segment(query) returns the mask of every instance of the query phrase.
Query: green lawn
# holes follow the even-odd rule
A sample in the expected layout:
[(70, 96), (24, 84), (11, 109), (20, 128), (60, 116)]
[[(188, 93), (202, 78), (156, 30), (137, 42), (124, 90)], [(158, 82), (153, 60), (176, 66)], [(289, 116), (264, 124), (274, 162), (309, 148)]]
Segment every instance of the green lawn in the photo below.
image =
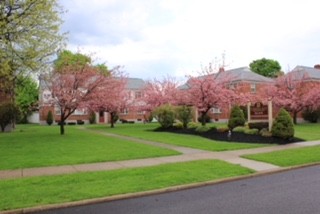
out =
[(48, 166), (100, 162), (108, 161), (123, 160), (174, 155), (180, 154), (178, 152), (162, 148), (131, 142), (116, 138), (109, 137), (77, 129), (80, 126), (66, 126), (66, 135), (62, 136), (59, 133), (59, 128), (55, 126), (19, 125), (13, 133), (0, 133), (0, 170)]
[(78, 200), (102, 197), (126, 193), (130, 193), (162, 188), (172, 186), (212, 180), (243, 175), (253, 173), (252, 170), (217, 160), (202, 160), (182, 163), (166, 164), (150, 167), (137, 168), (98, 172), (80, 173), (68, 175), (35, 177), (9, 180), (0, 180), (1, 197), (0, 198), (0, 210), (4, 210), (36, 206), (47, 204), (59, 203)]
[(221, 151), (242, 149), (262, 147), (267, 145), (263, 144), (241, 143), (224, 142), (211, 140), (198, 136), (179, 134), (170, 133), (166, 132), (154, 132), (153, 129), (159, 126), (158, 123), (153, 123), (151, 124), (116, 124), (116, 128), (111, 128), (105, 125), (86, 126), (90, 129), (97, 130), (123, 135), (144, 139), (152, 141), (159, 142), (176, 145), (206, 150), (213, 151)]
[(284, 167), (293, 166), (311, 163), (316, 163), (320, 162), (320, 146), (313, 146), (311, 147), (299, 148), (273, 152), (267, 153), (249, 155), (245, 155), (242, 157), (246, 158), (259, 161), (265, 162)]
[(295, 125), (295, 137), (296, 137), (309, 141), (316, 140), (320, 140), (320, 123), (304, 123), (306, 124), (301, 124)]

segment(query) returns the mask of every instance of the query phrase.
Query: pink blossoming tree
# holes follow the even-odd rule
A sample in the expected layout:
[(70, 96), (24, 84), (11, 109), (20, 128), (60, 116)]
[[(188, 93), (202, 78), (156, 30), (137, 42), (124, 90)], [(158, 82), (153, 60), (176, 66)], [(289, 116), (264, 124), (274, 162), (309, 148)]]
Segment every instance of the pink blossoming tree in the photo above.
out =
[(178, 83), (175, 79), (170, 77), (166, 77), (161, 80), (154, 79), (153, 81), (148, 81), (145, 86), (143, 90), (143, 96), (142, 96), (140, 101), (144, 102), (143, 103), (141, 107), (143, 110), (151, 112), (153, 110), (157, 107), (158, 107), (164, 104), (178, 105), (183, 103), (183, 96), (184, 98), (182, 91), (178, 89), (179, 84)]
[(284, 108), (292, 114), (293, 118), (293, 121), (296, 125), (297, 121), (297, 117), (298, 113), (308, 106), (307, 105), (310, 100), (310, 88), (313, 84), (311, 82), (307, 82), (307, 75), (299, 73), (294, 73), (292, 72), (285, 75), (281, 76), (276, 79), (275, 84), (266, 88), (266, 94), (269, 99), (271, 99), (276, 106)]
[(209, 110), (214, 107), (219, 108), (226, 107), (233, 103), (238, 102), (235, 94), (233, 90), (229, 88), (230, 84), (230, 78), (219, 74), (222, 70), (218, 73), (213, 73), (207, 74), (203, 76), (197, 77), (192, 77), (188, 80), (187, 84), (189, 88), (187, 91), (188, 93), (189, 103), (196, 107), (200, 115), (202, 125), (206, 125), (205, 117)]
[(84, 107), (89, 100), (91, 95), (92, 94), (96, 93), (97, 89), (105, 83), (105, 74), (100, 72), (96, 69), (88, 65), (86, 65), (81, 68), (69, 67), (65, 67), (62, 72), (58, 72), (54, 71), (45, 81), (48, 89), (51, 93), (50, 104), (58, 108), (60, 112), (60, 133), (62, 136), (65, 132), (64, 128), (64, 124), (66, 120), (70, 115), (74, 113), (77, 108)]
[(87, 106), (91, 109), (95, 111), (101, 111), (110, 113), (110, 118), (111, 128), (114, 128), (114, 124), (118, 113), (129, 107), (129, 100), (128, 96), (126, 89), (127, 80), (118, 67), (118, 68), (113, 70), (109, 76), (105, 78), (104, 84), (97, 89), (95, 93), (91, 95), (91, 99), (87, 102)]

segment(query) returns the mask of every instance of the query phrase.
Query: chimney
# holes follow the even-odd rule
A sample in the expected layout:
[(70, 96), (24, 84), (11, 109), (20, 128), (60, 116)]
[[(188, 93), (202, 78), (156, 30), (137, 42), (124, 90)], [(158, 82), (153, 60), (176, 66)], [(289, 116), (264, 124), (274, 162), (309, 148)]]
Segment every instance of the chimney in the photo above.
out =
[(320, 69), (320, 64), (317, 64), (315, 65), (314, 66), (315, 69)]
[[(220, 67), (219, 69), (219, 73), (222, 72), (226, 71), (225, 70), (224, 67)], [(319, 64), (319, 66), (320, 66), (320, 65)], [(319, 68), (320, 70), (320, 67)]]

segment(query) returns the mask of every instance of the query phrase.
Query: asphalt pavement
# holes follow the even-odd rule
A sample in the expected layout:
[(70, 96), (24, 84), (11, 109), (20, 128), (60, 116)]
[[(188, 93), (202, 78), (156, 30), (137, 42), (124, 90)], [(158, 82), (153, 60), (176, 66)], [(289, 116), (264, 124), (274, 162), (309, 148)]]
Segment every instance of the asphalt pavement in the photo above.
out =
[(310, 214), (320, 214), (320, 165), (308, 167), (250, 178), (234, 181), (211, 185), (190, 189), (149, 196), (114, 201), (103, 203), (38, 212), (38, 214), (65, 214), (70, 213), (85, 214), (92, 213), (97, 214), (101, 213), (112, 214), (195, 214), (206, 214), (210, 213), (225, 214), (286, 214), (299, 214), (303, 213)]

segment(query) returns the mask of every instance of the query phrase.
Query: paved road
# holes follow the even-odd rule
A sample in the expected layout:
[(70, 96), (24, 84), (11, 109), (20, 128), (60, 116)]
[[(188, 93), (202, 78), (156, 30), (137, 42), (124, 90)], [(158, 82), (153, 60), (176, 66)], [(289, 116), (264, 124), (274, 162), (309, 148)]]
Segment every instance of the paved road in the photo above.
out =
[(205, 214), (209, 213), (226, 214), (258, 214), (275, 214), (282, 213), (280, 214), (320, 213), (320, 165), (311, 167), (300, 169), (269, 175), (220, 184), (213, 185), (192, 189), (145, 197), (116, 201), (105, 203), (42, 212), (42, 214), (63, 213), (85, 213), (130, 214), (181, 214)]

